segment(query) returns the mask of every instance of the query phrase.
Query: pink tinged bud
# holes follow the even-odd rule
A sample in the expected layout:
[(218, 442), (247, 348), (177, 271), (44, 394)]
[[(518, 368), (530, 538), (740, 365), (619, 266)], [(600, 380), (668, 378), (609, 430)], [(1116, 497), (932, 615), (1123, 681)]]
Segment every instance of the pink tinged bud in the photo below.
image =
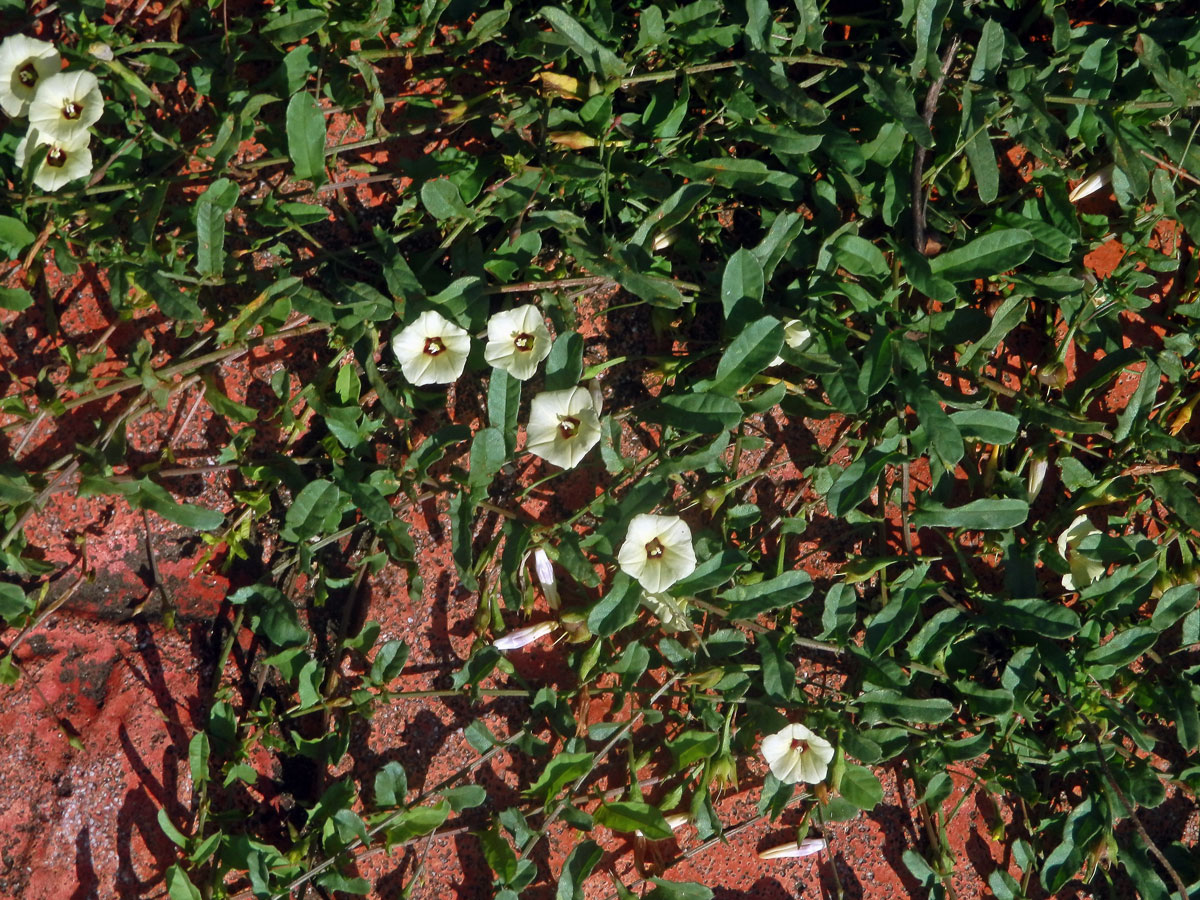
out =
[(557, 625), (552, 621), (546, 621), (540, 623), (515, 630), (494, 641), (493, 645), (497, 650), (504, 651), (516, 650), (524, 647), (551, 633)]
[(802, 858), (827, 850), (827, 842), (820, 838), (810, 838), (802, 841), (786, 843), (757, 853), (760, 859), (767, 860), (790, 858)]
[(559, 598), (553, 566), (545, 550), (540, 547), (534, 550), (533, 555), (535, 573), (548, 603), (551, 609), (557, 609), (559, 605)]

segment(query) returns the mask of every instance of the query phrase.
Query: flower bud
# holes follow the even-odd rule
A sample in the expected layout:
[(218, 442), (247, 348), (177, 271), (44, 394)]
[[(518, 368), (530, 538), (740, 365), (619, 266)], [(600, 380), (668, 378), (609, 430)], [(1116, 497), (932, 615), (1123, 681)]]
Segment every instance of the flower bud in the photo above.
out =
[(522, 648), (551, 633), (557, 625), (552, 621), (546, 621), (515, 630), (495, 640), (492, 645), (499, 651), (508, 651)]
[(1069, 192), (1069, 202), (1076, 202), (1102, 189), (1110, 183), (1113, 167), (1109, 165), (1099, 170), (1083, 180)]
[(534, 568), (535, 574), (541, 586), (550, 609), (555, 610), (559, 608), (559, 597), (552, 563), (544, 549), (538, 547), (533, 551)]
[(1035, 456), (1031, 461), (1028, 476), (1028, 483), (1027, 496), (1028, 502), (1032, 503), (1041, 491), (1048, 468), (1048, 459), (1044, 456)]
[(713, 787), (719, 792), (729, 788), (737, 789), (738, 783), (736, 760), (730, 752), (723, 752), (710, 760), (707, 767), (707, 776)]
[(561, 98), (576, 100), (580, 99), (578, 94), (580, 87), (578, 79), (553, 72), (540, 72), (536, 78), (541, 80), (542, 91), (544, 95), (563, 97)]
[(802, 858), (827, 850), (827, 842), (821, 838), (810, 838), (800, 841), (794, 841), (765, 850), (758, 853), (759, 859), (768, 860), (790, 858)]

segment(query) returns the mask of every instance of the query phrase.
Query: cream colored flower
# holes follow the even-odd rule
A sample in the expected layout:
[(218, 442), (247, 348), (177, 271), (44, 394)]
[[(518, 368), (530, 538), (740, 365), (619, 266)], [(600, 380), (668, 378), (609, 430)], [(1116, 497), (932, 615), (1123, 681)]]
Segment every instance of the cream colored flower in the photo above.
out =
[(636, 579), (649, 594), (659, 594), (695, 570), (696, 564), (689, 526), (677, 516), (664, 516), (641, 514), (634, 517), (629, 524), (625, 540), (618, 553), (618, 561), (622, 570)]
[(1107, 568), (1103, 563), (1088, 558), (1078, 551), (1078, 546), (1087, 537), (1100, 534), (1099, 530), (1094, 527), (1086, 515), (1080, 514), (1057, 539), (1057, 547), (1059, 552), (1069, 564), (1070, 572), (1062, 576), (1063, 587), (1068, 591), (1080, 590), (1089, 585), (1105, 574)]
[(820, 838), (811, 838), (801, 841), (794, 841), (765, 850), (758, 853), (759, 859), (768, 860), (787, 858), (802, 858), (823, 851), (827, 849), (827, 842)]
[(55, 140), (62, 141), (78, 140), (101, 116), (104, 106), (97, 78), (89, 72), (80, 70), (55, 73), (40, 80), (28, 111), (30, 126)]
[(44, 79), (60, 71), (61, 57), (52, 44), (20, 34), (11, 34), (0, 43), (0, 106), (9, 117), (16, 118), (25, 116), (34, 97), (39, 83)]
[(565, 469), (574, 468), (600, 439), (599, 421), (590, 393), (586, 388), (577, 387), (571, 389), (539, 393), (532, 399), (527, 433), (526, 450)]
[(790, 724), (780, 731), (764, 738), (760, 748), (773, 775), (781, 782), (791, 784), (799, 782), (815, 784), (824, 779), (835, 752), (831, 744), (816, 735), (801, 724)]
[(466, 331), (448, 320), (435, 310), (428, 310), (392, 338), (392, 348), (400, 363), (403, 374), (408, 381), (417, 386), (436, 383), (452, 383), (462, 374), (470, 351), (470, 338)]
[(671, 633), (689, 630), (690, 625), (685, 608), (684, 602), (672, 597), (669, 593), (645, 593), (642, 598), (642, 602), (657, 618), (663, 631)]
[(551, 336), (537, 307), (531, 304), (497, 313), (490, 318), (487, 329), (488, 341), (485, 350), (485, 359), (491, 366), (502, 369), (520, 381), (527, 380), (535, 373), (538, 365), (549, 355), (551, 348)]
[[(806, 328), (800, 319), (789, 319), (784, 322), (784, 344), (793, 349), (798, 350), (812, 338), (812, 332)], [(767, 368), (784, 363), (782, 356), (776, 356)]]
[(32, 129), (18, 144), (13, 155), (19, 167), (24, 168), (28, 157), (31, 161), (33, 184), (45, 191), (53, 192), (74, 180), (89, 177), (94, 162), (88, 144), (88, 136), (86, 131), (73, 141), (63, 142), (54, 141)]
[(497, 650), (504, 651), (516, 650), (528, 645), (551, 633), (557, 625), (552, 621), (546, 621), (525, 627), (510, 632), (494, 641), (493, 645)]

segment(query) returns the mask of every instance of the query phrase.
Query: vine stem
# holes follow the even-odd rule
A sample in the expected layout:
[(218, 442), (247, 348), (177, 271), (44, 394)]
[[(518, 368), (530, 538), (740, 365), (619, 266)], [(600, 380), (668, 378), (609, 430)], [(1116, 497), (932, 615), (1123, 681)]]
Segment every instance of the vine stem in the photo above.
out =
[[(601, 749), (596, 755), (591, 769), (578, 777), (572, 785), (570, 790), (547, 816), (541, 827), (520, 850), (517, 859), (524, 859), (547, 833), (548, 829), (558, 818), (566, 807), (570, 799), (579, 793), (580, 789), (587, 778), (621, 740), (623, 740), (644, 715), (646, 709), (638, 710), (630, 719)], [(661, 685), (650, 698), (646, 706), (651, 708), (682, 676), (677, 673)]]

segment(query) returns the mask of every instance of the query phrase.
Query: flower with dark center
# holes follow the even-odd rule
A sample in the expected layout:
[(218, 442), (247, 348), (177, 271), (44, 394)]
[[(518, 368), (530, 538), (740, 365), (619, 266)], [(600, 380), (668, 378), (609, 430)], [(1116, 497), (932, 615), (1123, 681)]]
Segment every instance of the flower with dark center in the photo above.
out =
[(64, 71), (42, 78), (38, 83), (34, 97), (29, 107), (29, 125), (53, 140), (63, 142), (78, 140), (87, 134), (87, 129), (99, 119), (103, 111), (104, 103), (96, 76), (86, 71)]
[(772, 773), (781, 783), (792, 784), (799, 782), (817, 784), (825, 778), (835, 753), (833, 746), (801, 724), (790, 724), (778, 732), (762, 739), (761, 751)]
[(574, 468), (600, 439), (599, 419), (587, 388), (577, 387), (567, 390), (543, 392), (535, 396), (531, 402), (529, 422), (526, 429), (526, 450), (562, 468)]
[(463, 373), (470, 350), (470, 338), (467, 332), (433, 309), (423, 313), (392, 338), (392, 347), (405, 378), (411, 383), (418, 386), (428, 384), (453, 382)]
[(489, 321), (487, 330), (488, 340), (485, 350), (485, 359), (491, 366), (503, 370), (518, 380), (528, 380), (536, 371), (538, 366), (549, 354), (552, 342), (541, 311), (534, 305), (529, 304), (494, 314)]
[(623, 572), (634, 578), (651, 594), (659, 594), (695, 570), (696, 560), (689, 527), (680, 517), (642, 514), (636, 516), (630, 521), (625, 540), (618, 553), (618, 561)]
[(92, 157), (88, 144), (88, 136), (85, 131), (76, 138), (66, 141), (56, 140), (32, 128), (16, 147), (15, 157), (18, 166), (24, 169), (28, 159), (31, 163), (30, 169), (32, 184), (45, 191), (55, 191), (72, 181), (90, 176), (92, 169)]
[(60, 71), (61, 57), (52, 44), (20, 34), (12, 34), (0, 41), (0, 107), (10, 118), (19, 118), (27, 115), (40, 83)]

